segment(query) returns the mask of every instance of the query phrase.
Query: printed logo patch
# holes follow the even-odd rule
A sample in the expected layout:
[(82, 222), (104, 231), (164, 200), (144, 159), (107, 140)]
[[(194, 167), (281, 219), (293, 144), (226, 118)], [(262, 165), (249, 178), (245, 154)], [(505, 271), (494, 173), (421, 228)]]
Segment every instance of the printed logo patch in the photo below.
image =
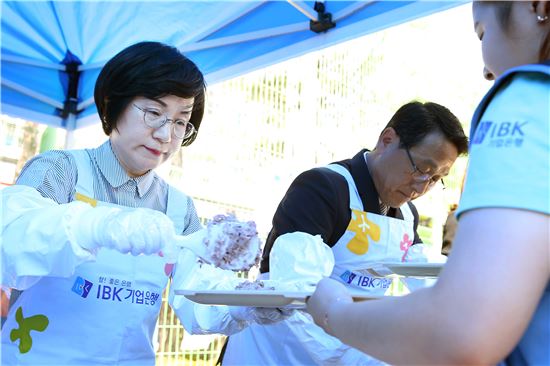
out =
[(86, 298), (90, 292), (93, 286), (93, 283), (79, 276), (78, 276), (75, 281), (71, 290), (73, 292), (84, 298)]
[(388, 289), (392, 282), (392, 278), (384, 278), (376, 277), (365, 275), (359, 275), (349, 270), (347, 270), (339, 276), (346, 283), (354, 287), (357, 287), (365, 289)]
[(353, 280), (356, 276), (357, 275), (348, 270), (346, 270), (340, 277), (343, 281), (349, 284), (351, 284)]
[(521, 147), (524, 141), (526, 135), (524, 129), (528, 123), (527, 121), (519, 122), (520, 121), (510, 122), (505, 121), (498, 123), (491, 121), (481, 121), (476, 129), (472, 144), (483, 144), (484, 142), (489, 146), (498, 148)]
[(20, 353), (25, 353), (29, 352), (32, 347), (32, 338), (30, 334), (31, 330), (42, 332), (46, 329), (49, 323), (48, 318), (44, 315), (36, 315), (26, 318), (24, 318), (21, 306), (16, 311), (15, 317), (17, 324), (18, 322), (19, 328), (11, 329), (10, 336), (10, 340), (14, 342), (19, 339), (19, 349)]
[(102, 301), (109, 301), (129, 303), (147, 306), (155, 306), (162, 298), (160, 293), (143, 289), (136, 289), (132, 288), (133, 284), (132, 281), (116, 278), (100, 276), (98, 280), (97, 289), (95, 292), (95, 298)]
[(472, 142), (474, 144), (481, 144), (485, 138), (487, 132), (493, 124), (493, 122), (489, 121), (482, 121), (478, 126), (475, 132), (475, 134), (474, 138)]

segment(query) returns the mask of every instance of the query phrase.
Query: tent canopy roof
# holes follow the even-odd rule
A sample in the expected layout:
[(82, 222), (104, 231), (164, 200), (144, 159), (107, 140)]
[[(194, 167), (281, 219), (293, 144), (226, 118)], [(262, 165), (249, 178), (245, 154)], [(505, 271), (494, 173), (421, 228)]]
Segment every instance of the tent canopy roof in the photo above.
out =
[[(204, 73), (208, 83), (213, 84), (294, 57), (464, 3), (463, 1), (325, 1), (322, 6), (312, 1), (149, 1), (145, 2), (123, 1), (90, 2), (86, 1), (42, 1), (38, 2), (2, 1), (1, 29), (2, 113), (71, 130), (99, 122), (93, 100), (93, 91), (96, 78), (104, 63), (123, 48), (140, 41), (159, 41), (176, 46), (195, 62)], [(330, 19), (336, 25), (331, 28)]]

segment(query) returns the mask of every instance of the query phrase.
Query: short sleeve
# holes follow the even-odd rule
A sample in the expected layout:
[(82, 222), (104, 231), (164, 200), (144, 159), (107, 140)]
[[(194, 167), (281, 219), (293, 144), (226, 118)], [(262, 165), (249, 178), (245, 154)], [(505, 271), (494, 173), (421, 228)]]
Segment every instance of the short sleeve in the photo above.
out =
[(549, 195), (550, 171), (549, 135), (550, 113), (550, 76), (534, 73), (523, 73), (515, 76), (497, 92), (482, 116), (473, 136), (470, 151), (470, 158), (464, 190), (457, 213), (458, 216), (466, 211), (479, 208), (510, 208), (523, 209), (548, 214), (550, 207)]
[(51, 150), (34, 157), (26, 163), (17, 179), (16, 184), (29, 186), (34, 188), (40, 192), (43, 197), (49, 198), (61, 204), (67, 203), (71, 201), (74, 195), (77, 178), (77, 167), (73, 157), (69, 152), (57, 150)]

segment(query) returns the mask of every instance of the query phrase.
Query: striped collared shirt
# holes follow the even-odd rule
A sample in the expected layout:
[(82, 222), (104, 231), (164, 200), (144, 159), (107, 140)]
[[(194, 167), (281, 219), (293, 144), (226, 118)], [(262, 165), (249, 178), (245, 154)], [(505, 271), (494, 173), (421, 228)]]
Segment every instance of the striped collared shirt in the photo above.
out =
[[(168, 184), (153, 171), (136, 178), (129, 177), (117, 159), (108, 140), (97, 148), (87, 150), (92, 158), (92, 169), (94, 198), (101, 201), (129, 207), (141, 207), (153, 209), (166, 213), (168, 193)], [(42, 196), (49, 198), (61, 204), (73, 201), (76, 191), (76, 185), (78, 173), (76, 163), (73, 156), (69, 152), (58, 150), (52, 150), (39, 155), (27, 162), (15, 184), (31, 186), (38, 190)], [(189, 234), (202, 228), (192, 200), (188, 196), (185, 221), (183, 234)]]

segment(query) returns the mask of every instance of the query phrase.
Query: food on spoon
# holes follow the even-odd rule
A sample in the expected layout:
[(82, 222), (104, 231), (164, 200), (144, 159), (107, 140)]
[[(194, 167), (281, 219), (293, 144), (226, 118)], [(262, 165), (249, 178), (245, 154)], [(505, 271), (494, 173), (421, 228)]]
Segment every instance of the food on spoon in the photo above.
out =
[(217, 215), (207, 224), (206, 235), (203, 242), (207, 248), (207, 252), (212, 264), (223, 269), (228, 269), (236, 271), (244, 270), (248, 270), (259, 262), (261, 254), (261, 243), (259, 239), (255, 223), (252, 221), (245, 222), (239, 221), (233, 216), (221, 215)]

